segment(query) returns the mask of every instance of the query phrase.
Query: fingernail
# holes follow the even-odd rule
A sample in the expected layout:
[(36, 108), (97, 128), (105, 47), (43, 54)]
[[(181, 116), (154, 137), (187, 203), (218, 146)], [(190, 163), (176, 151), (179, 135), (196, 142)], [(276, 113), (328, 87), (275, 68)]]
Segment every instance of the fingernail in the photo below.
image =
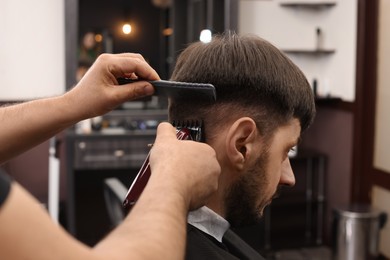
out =
[(145, 85), (143, 89), (144, 94), (147, 96), (149, 96), (153, 94), (154, 93), (154, 89), (153, 86), (152, 86), (148, 84), (149, 85)]

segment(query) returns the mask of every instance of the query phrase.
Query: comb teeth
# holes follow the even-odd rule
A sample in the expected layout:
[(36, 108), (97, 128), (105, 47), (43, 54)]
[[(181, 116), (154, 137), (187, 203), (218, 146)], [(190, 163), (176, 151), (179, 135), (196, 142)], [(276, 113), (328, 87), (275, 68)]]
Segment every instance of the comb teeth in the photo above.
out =
[(192, 140), (200, 142), (204, 142), (205, 141), (204, 136), (204, 131), (202, 130), (203, 126), (203, 121), (201, 120), (174, 120), (173, 119), (172, 124), (178, 131), (184, 128), (189, 129)]

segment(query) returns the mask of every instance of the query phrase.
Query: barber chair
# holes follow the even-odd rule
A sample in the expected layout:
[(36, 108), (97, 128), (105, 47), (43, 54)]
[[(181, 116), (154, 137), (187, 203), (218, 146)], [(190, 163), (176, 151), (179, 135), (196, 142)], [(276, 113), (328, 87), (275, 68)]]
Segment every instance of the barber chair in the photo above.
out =
[(104, 181), (104, 197), (107, 210), (108, 214), (112, 227), (116, 227), (125, 217), (127, 213), (122, 206), (123, 201), (127, 193), (127, 189), (123, 183), (119, 179), (115, 178), (106, 178)]

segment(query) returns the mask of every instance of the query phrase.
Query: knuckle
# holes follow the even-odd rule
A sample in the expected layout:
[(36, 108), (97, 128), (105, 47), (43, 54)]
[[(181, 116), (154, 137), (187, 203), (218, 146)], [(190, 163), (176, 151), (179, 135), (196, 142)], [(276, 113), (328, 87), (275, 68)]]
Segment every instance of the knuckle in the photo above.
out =
[(143, 60), (144, 59), (142, 55), (139, 53), (134, 53), (134, 56), (135, 58)]
[(143, 62), (143, 61), (137, 58), (135, 58), (134, 61), (136, 64), (136, 66), (138, 66), (142, 64)]
[(110, 58), (110, 54), (104, 53), (102, 54), (100, 54), (98, 58), (98, 60), (105, 61), (106, 61)]

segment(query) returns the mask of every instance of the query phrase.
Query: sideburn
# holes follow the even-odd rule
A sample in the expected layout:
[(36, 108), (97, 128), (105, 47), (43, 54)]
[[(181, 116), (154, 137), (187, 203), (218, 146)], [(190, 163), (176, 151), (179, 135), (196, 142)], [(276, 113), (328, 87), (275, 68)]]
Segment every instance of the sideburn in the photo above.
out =
[(241, 227), (256, 224), (260, 219), (262, 215), (262, 211), (267, 201), (264, 195), (260, 195), (261, 199), (261, 204), (257, 205), (259, 194), (263, 192), (268, 185), (269, 181), (267, 180), (265, 171), (268, 160), (268, 153), (264, 150), (262, 154), (250, 169), (245, 173), (229, 188), (225, 197), (225, 206), (226, 218), (232, 227)]

